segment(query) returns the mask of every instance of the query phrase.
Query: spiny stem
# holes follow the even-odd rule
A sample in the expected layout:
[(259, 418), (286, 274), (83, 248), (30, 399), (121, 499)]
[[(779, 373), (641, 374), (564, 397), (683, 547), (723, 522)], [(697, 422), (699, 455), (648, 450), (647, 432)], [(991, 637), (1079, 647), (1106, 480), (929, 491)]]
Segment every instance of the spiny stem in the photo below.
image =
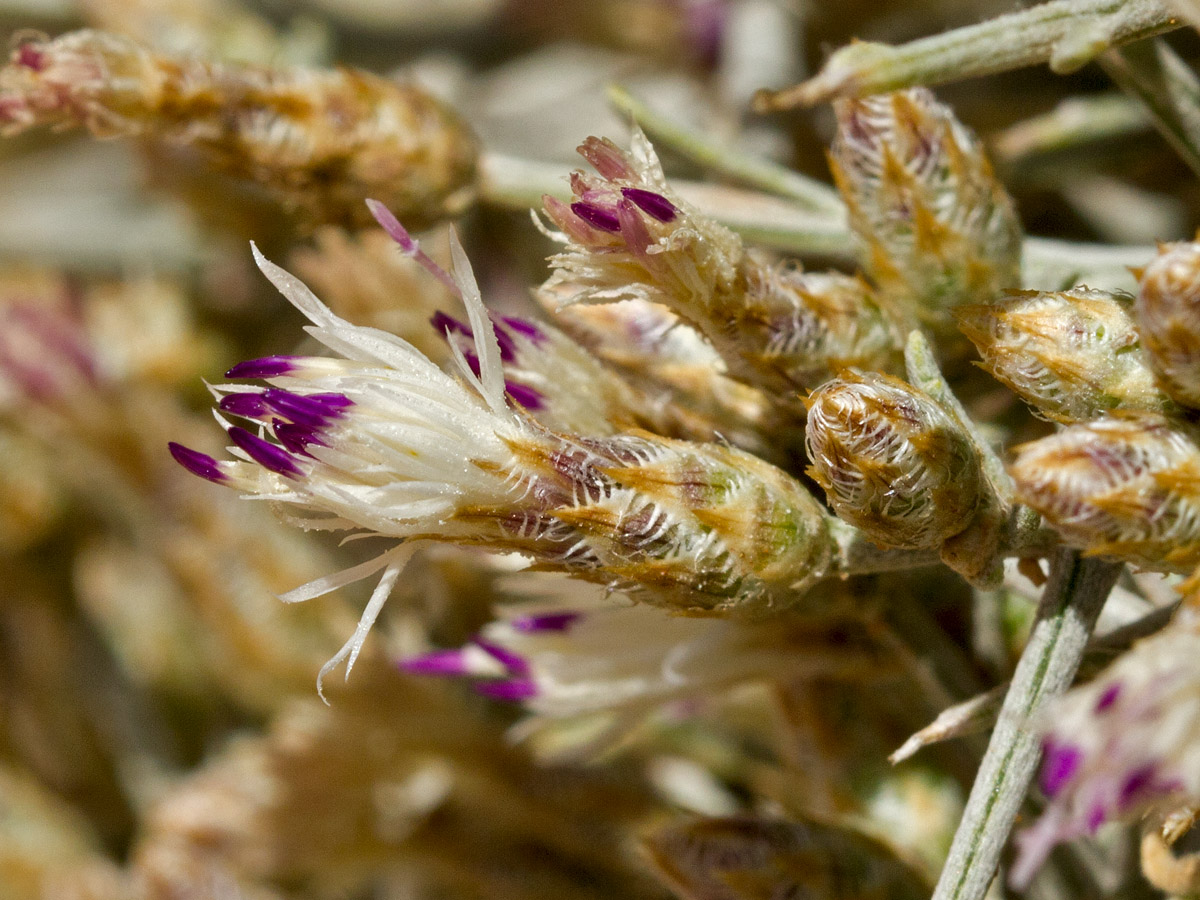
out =
[(1002, 851), (1040, 759), (1040, 741), (1031, 723), (1047, 701), (1063, 692), (1074, 679), (1094, 624), (1120, 571), (1120, 564), (1081, 556), (1074, 550), (1061, 550), (1054, 556), (1050, 576), (1027, 644), (1018, 663), (944, 867), (932, 900), (982, 900), (996, 872)]
[(1141, 101), (1152, 116), (1156, 128), (1194, 172), (1200, 174), (1200, 79), (1176, 53), (1162, 41), (1154, 41), (1108, 51), (1097, 60), (1110, 77), (1122, 90)]
[(845, 209), (835, 189), (831, 186), (793, 171), (773, 162), (726, 146), (657, 112), (632, 95), (623, 87), (614, 84), (607, 91), (609, 101), (618, 111), (631, 117), (659, 147), (665, 147), (714, 172), (775, 196), (784, 197), (811, 211), (825, 212), (838, 217), (844, 217)]
[(756, 97), (756, 108), (761, 112), (813, 105), (839, 97), (857, 97), (920, 85), (931, 85), (976, 77), (1047, 62), (1055, 72), (1066, 73), (1078, 69), (1107, 48), (1161, 34), (1184, 24), (1166, 3), (1155, 0), (1054, 0), (1048, 3), (898, 46), (864, 42), (853, 43), (836, 52), (813, 79), (776, 93), (765, 92)]

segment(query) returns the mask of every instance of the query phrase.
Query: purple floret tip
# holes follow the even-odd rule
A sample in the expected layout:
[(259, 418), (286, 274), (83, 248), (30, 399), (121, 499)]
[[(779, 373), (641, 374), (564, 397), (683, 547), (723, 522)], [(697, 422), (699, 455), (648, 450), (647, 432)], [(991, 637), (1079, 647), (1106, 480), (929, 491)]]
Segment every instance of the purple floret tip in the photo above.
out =
[(1116, 702), (1121, 692), (1121, 688), (1120, 684), (1112, 684), (1103, 691), (1096, 701), (1095, 712), (1100, 713), (1104, 712), (1111, 708)]
[(589, 225), (599, 230), (611, 233), (616, 233), (620, 231), (620, 223), (618, 217), (613, 211), (591, 203), (581, 201), (572, 203), (570, 208), (575, 215)]
[(273, 419), (273, 430), (277, 439), (288, 451), (294, 454), (312, 457), (306, 448), (310, 445), (329, 446), (322, 438), (322, 432), (318, 429), (308, 426)]
[(1068, 744), (1047, 743), (1040, 781), (1041, 787), (1048, 798), (1056, 796), (1077, 771), (1082, 760), (1082, 753), (1079, 748)]
[(267, 389), (262, 395), (264, 400), (275, 412), (296, 423), (314, 428), (322, 428), (332, 419), (339, 418), (352, 403), (345, 395), (335, 393), (302, 395), (279, 389)]
[(372, 215), (378, 223), (385, 231), (405, 252), (414, 253), (417, 249), (417, 244), (395, 216), (383, 203), (373, 199), (367, 199), (365, 202)]
[(464, 676), (468, 671), (463, 651), (455, 649), (435, 651), (405, 660), (398, 663), (401, 670), (410, 674), (421, 675), (448, 676)]
[(529, 320), (517, 317), (510, 317), (506, 316), (501, 318), (502, 323), (512, 330), (536, 343), (546, 340), (546, 334), (538, 325)]
[(433, 315), (430, 320), (431, 325), (443, 336), (447, 333), (459, 333), (469, 338), (473, 338), (473, 332), (467, 324), (456, 318), (438, 309)]
[(235, 365), (225, 373), (225, 377), (232, 378), (269, 378), (287, 374), (297, 369), (297, 361), (301, 357), (276, 355), (244, 361)]
[(513, 618), (509, 623), (514, 630), (524, 633), (532, 633), (552, 631), (562, 632), (567, 630), (581, 617), (581, 613), (571, 612), (559, 612)]
[(622, 188), (622, 195), (632, 202), (648, 215), (661, 222), (668, 223), (676, 220), (679, 210), (667, 198), (655, 192), (638, 188)]
[(222, 397), (218, 404), (219, 409), (232, 415), (248, 418), (257, 418), (266, 412), (267, 406), (261, 394), (254, 392), (228, 394)]
[(221, 470), (218, 462), (212, 457), (174, 442), (169, 442), (168, 447), (170, 452), (174, 459), (190, 473), (214, 482), (219, 483), (226, 481), (227, 477)]
[(524, 408), (531, 411), (542, 409), (544, 405), (544, 397), (539, 391), (531, 387), (514, 382), (506, 382), (506, 391), (510, 398)]
[(499, 681), (477, 683), (474, 688), (478, 693), (494, 699), (511, 702), (518, 702), (527, 700), (536, 696), (538, 692), (532, 679), (524, 678), (518, 678)]
[(303, 472), (289, 453), (281, 447), (277, 446), (238, 426), (233, 426), (228, 431), (230, 439), (257, 463), (269, 470), (288, 477), (300, 477)]
[(494, 643), (477, 638), (474, 643), (507, 668), (511, 674), (518, 676), (527, 676), (529, 672), (529, 664), (522, 656)]

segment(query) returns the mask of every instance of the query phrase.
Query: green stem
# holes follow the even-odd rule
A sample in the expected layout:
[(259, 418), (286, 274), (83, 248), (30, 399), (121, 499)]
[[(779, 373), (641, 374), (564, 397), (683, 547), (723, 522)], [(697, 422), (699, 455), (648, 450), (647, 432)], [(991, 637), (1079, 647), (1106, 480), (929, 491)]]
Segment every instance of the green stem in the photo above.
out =
[(1054, 72), (1064, 73), (1076, 70), (1107, 48), (1165, 33), (1183, 25), (1168, 4), (1155, 0), (1054, 0), (1034, 7), (897, 46), (865, 42), (852, 43), (833, 54), (817, 76), (797, 86), (775, 93), (762, 93), (755, 103), (760, 112), (816, 104), (839, 97), (856, 97), (922, 85), (946, 83), (1048, 62)]
[(1111, 50), (1101, 56), (1098, 61), (1110, 77), (1122, 90), (1141, 101), (1152, 116), (1156, 128), (1194, 172), (1200, 175), (1200, 79), (1168, 45), (1161, 41), (1154, 41)]
[(1062, 550), (1057, 553), (1029, 640), (1019, 661), (942, 872), (932, 900), (982, 900), (996, 872), (1001, 854), (1040, 759), (1040, 743), (1034, 722), (1047, 701), (1065, 691), (1074, 678), (1096, 620), (1120, 570), (1120, 564), (1080, 556), (1076, 550)]

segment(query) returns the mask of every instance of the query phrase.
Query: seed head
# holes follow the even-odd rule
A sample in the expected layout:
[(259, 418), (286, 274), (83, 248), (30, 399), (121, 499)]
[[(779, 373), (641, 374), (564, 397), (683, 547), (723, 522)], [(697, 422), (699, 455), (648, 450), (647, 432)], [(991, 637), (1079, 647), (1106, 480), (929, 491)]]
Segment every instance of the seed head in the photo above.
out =
[(891, 376), (851, 371), (814, 392), (809, 399), (807, 442), (812, 477), (826, 490), (829, 501), (840, 518), (858, 527), (882, 546), (912, 549), (934, 549), (967, 528), (984, 495), (984, 482), (976, 449), (960, 423), (926, 394)]
[(1044, 416), (1063, 423), (1086, 422), (1114, 409), (1160, 412), (1174, 410), (1174, 403), (1159, 389), (1133, 321), (1131, 296), (1079, 287), (1060, 292), (1021, 291), (1008, 293), (995, 303), (967, 305), (954, 310), (960, 328), (979, 350), (985, 368)]
[(949, 326), (947, 310), (963, 302), (988, 302), (1001, 290), (1019, 284), (1021, 229), (1011, 201), (995, 176), (977, 138), (925, 89), (915, 89), (836, 102), (838, 130), (831, 152), (831, 168), (846, 203), (862, 266), (885, 299), (918, 320), (943, 329)]
[(1166, 392), (1181, 404), (1191, 408), (1200, 408), (1200, 242), (1182, 242), (1163, 246), (1155, 260), (1148, 265), (1142, 274), (1135, 310), (1137, 326), (1146, 350)]
[(1019, 499), (1042, 514), (1069, 544), (1093, 553), (1119, 557), (1141, 565), (1168, 570), (1186, 570), (1200, 563), (1200, 451), (1191, 427), (1155, 414), (1129, 414), (1076, 425), (1020, 448), (1011, 469)]

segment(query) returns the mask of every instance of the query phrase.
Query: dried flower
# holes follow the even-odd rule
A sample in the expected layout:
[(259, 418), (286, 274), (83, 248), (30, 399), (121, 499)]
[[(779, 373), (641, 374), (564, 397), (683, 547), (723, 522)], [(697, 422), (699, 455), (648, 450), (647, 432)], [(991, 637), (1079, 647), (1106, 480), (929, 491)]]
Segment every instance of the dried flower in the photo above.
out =
[(1114, 556), (1149, 567), (1186, 571), (1200, 562), (1200, 450), (1190, 426), (1151, 414), (1126, 414), (1074, 426), (1020, 448), (1010, 470), (1015, 481), (1018, 499), (1040, 512), (1066, 542), (1094, 554)]
[(163, 56), (150, 52), (132, 40), (106, 32), (83, 30), (48, 39), (26, 40), (14, 50), (11, 62), (0, 71), (0, 134), (15, 134), (37, 125), (82, 126), (98, 136), (138, 136), (198, 149), (212, 168), (260, 184), (279, 203), (311, 223), (367, 224), (361, 198), (379, 195), (414, 223), (428, 223), (462, 211), (471, 199), (477, 148), (468, 130), (451, 112), (425, 93), (360, 70), (269, 69)]
[(947, 310), (964, 302), (990, 302), (1000, 290), (1019, 285), (1021, 228), (1010, 199), (997, 180), (979, 142), (927, 89), (917, 89), (836, 102), (838, 129), (830, 160), (834, 178), (848, 206), (851, 229), (858, 244), (861, 265), (888, 304), (924, 323), (946, 331), (949, 325)]
[(1195, 612), (1184, 608), (1166, 630), (1137, 644), (1093, 681), (1068, 693), (1049, 708), (1044, 719), (1045, 751), (1040, 786), (1050, 802), (1042, 818), (1017, 838), (1021, 855), (1010, 876), (1014, 885), (1025, 885), (1055, 844), (1095, 832), (1103, 823), (1117, 819), (1131, 822), (1153, 807), (1166, 809), (1200, 798), (1200, 623)]
[(1200, 408), (1200, 242), (1183, 242), (1162, 246), (1158, 255), (1142, 272), (1136, 306), (1137, 326), (1152, 364), (1160, 377), (1163, 388), (1179, 403), (1192, 408)]
[(738, 236), (699, 213), (670, 190), (651, 146), (640, 132), (635, 132), (630, 154), (625, 154), (609, 141), (591, 137), (579, 149), (599, 175), (572, 174), (573, 204), (544, 197), (545, 213), (563, 232), (558, 236), (568, 247), (550, 260), (556, 269), (545, 287), (558, 302), (607, 302), (639, 298), (661, 304), (701, 333), (721, 355), (731, 375), (768, 392), (785, 408), (799, 408), (796, 391), (817, 386), (847, 363), (885, 367), (897, 358), (897, 337), (864, 281), (836, 274), (804, 273), (772, 265), (744, 248)]
[(830, 503), (841, 519), (863, 530), (873, 540), (884, 546), (911, 549), (933, 549), (967, 529), (984, 496), (985, 486), (976, 449), (960, 423), (929, 396), (894, 377), (880, 374), (850, 371), (814, 392), (808, 400), (809, 417), (806, 437), (812, 477), (825, 489)]
[(222, 413), (254, 422), (253, 431), (223, 421), (238, 461), (221, 461), (174, 444), (175, 459), (197, 475), (285, 505), (304, 527), (383, 535), (404, 541), (372, 561), (290, 593), (290, 600), (308, 599), (381, 569), (385, 572), (355, 635), (324, 671), (348, 655), (352, 661), (413, 546), (419, 539), (474, 544), (531, 555), (540, 567), (630, 587), (648, 601), (691, 611), (762, 611), (796, 599), (792, 588), (821, 576), (833, 552), (825, 512), (797, 481), (759, 459), (732, 448), (667, 440), (644, 434), (591, 437), (553, 433), (535, 425), (506, 399), (501, 345), (488, 319), (461, 248), (455, 245), (455, 258), (472, 333), (474, 364), (453, 344), (459, 378), (448, 376), (404, 341), (384, 333), (350, 325), (329, 312), (301, 282), (256, 254), (258, 264), (279, 290), (314, 323), (309, 332), (346, 358), (270, 357), (235, 365), (228, 377), (266, 379), (266, 390), (231, 384), (217, 389)]
[(1159, 390), (1131, 314), (1132, 297), (1117, 293), (1077, 288), (1060, 292), (1025, 291), (1008, 293), (995, 303), (957, 307), (954, 314), (961, 330), (976, 345), (988, 370), (1044, 416), (1067, 424), (1093, 419), (1113, 409), (1169, 412), (1175, 408), (1172, 400)]
[(402, 668), (414, 674), (477, 678), (476, 689), (487, 696), (521, 702), (536, 716), (554, 718), (611, 710), (627, 713), (647, 710), (676, 699), (709, 700), (733, 686), (756, 682), (791, 682), (811, 677), (862, 679), (865, 674), (885, 671), (882, 650), (871, 642), (863, 629), (838, 620), (771, 620), (756, 622), (675, 616), (644, 605), (630, 605), (625, 597), (614, 601), (597, 587), (591, 597), (559, 584), (559, 594), (574, 594), (571, 606), (505, 606), (502, 619), (488, 624), (473, 641), (458, 649), (438, 650), (403, 661)]

